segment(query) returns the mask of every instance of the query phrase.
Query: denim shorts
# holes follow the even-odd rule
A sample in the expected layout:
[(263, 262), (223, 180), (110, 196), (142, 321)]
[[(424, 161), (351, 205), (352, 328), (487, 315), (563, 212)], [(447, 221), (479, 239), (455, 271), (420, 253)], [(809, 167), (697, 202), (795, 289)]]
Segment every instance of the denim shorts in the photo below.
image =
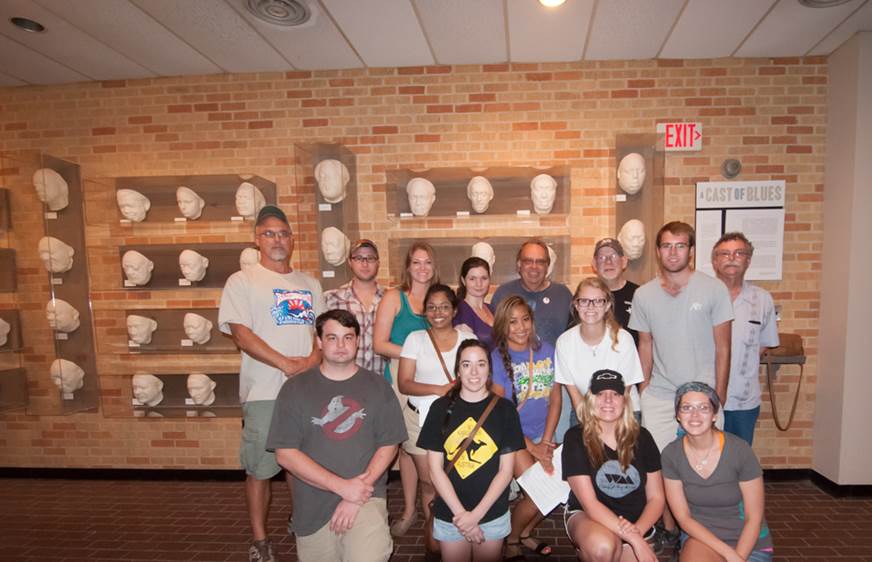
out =
[[(494, 540), (501, 540), (510, 534), (511, 526), (510, 513), (508, 511), (499, 517), (488, 522), (478, 524), (483, 533), (485, 540), (489, 541)], [(458, 542), (466, 540), (454, 524), (434, 517), (433, 539), (442, 542)]]
[[(767, 549), (765, 550), (753, 550), (747, 559), (747, 562), (772, 562), (774, 554), (774, 549)], [(680, 536), (680, 545), (682, 548), (689, 537), (684, 531), (681, 531)]]

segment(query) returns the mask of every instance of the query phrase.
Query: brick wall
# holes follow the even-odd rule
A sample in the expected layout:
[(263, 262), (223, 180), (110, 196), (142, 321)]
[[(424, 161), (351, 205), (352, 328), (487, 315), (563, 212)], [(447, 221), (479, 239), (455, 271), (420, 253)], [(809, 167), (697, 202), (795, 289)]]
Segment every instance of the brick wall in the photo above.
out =
[[(123, 393), (123, 376), (140, 369), (161, 373), (204, 364), (217, 370), (237, 367), (237, 356), (127, 356), (123, 309), (217, 305), (220, 290), (128, 292), (118, 289), (118, 244), (248, 241), (249, 227), (182, 225), (119, 227), (111, 185), (104, 178), (139, 175), (254, 173), (277, 183), (280, 204), (289, 212), (298, 234), (294, 266), (313, 273), (318, 266), (313, 196), (303, 179), (310, 175), (295, 163), (294, 143), (341, 143), (357, 154), (360, 231), (386, 247), (389, 239), (420, 235), (425, 224), (430, 235), (526, 235), (530, 227), (487, 218), (466, 221), (460, 234), (453, 219), (401, 224), (385, 219), (386, 171), (399, 168), (567, 165), (572, 169), (572, 211), (567, 220), (537, 219), (532, 231), (572, 237), (572, 285), (587, 274), (594, 240), (614, 232), (614, 135), (621, 133), (652, 133), (658, 121), (701, 121), (705, 129), (704, 151), (666, 156), (665, 217), (693, 222), (695, 182), (720, 179), (719, 166), (726, 157), (742, 160), (742, 180), (781, 178), (788, 184), (785, 235), (784, 281), (763, 283), (783, 306), (781, 330), (802, 333), (809, 357), (794, 428), (785, 434), (774, 430), (766, 393), (755, 448), (765, 467), (810, 467), (822, 234), (822, 199), (825, 141), (827, 67), (825, 58), (792, 59), (619, 61), (565, 64), (522, 64), (227, 75), (0, 89), (0, 182), (12, 189), (17, 216), (39, 212), (25, 170), (38, 151), (79, 163), (85, 181), (88, 248), (100, 375), (105, 394)], [(17, 413), (0, 416), (0, 465), (13, 466), (236, 468), (239, 419), (171, 420), (106, 418), (100, 413), (37, 417)], [(48, 293), (25, 223), (19, 219), (0, 243), (19, 248), (22, 293)], [(51, 360), (51, 348), (30, 338), (24, 359), (36, 372)], [(797, 374), (784, 371), (776, 387), (785, 417)], [(29, 310), (28, 324), (38, 331), (41, 310)], [(0, 295), (0, 307), (14, 307), (15, 297)], [(44, 392), (45, 385), (31, 380), (35, 393)]]

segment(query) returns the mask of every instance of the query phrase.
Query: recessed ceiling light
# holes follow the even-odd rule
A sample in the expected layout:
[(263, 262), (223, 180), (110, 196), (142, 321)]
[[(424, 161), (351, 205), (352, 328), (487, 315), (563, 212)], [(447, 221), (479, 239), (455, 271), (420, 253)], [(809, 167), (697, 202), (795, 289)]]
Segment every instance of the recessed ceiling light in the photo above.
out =
[(546, 7), (550, 8), (557, 7), (565, 3), (566, 0), (539, 0), (540, 4)]
[(852, 0), (798, 0), (799, 4), (811, 8), (828, 8), (838, 6), (846, 3)]
[(248, 0), (247, 5), (248, 10), (257, 18), (268, 23), (284, 26), (297, 26), (305, 23), (311, 18), (311, 12), (303, 0)]
[(35, 33), (40, 33), (45, 31), (45, 27), (40, 23), (30, 19), (21, 17), (12, 17), (9, 21), (15, 26), (25, 31)]

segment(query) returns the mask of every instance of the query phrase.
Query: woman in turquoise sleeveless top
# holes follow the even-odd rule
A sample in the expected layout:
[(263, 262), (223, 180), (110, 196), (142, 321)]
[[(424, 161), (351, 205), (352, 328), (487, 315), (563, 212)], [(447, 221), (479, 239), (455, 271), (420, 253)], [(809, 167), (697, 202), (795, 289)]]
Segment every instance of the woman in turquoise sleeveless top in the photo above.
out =
[[(424, 298), (430, 286), (439, 282), (434, 250), (427, 242), (417, 241), (412, 243), (407, 252), (400, 286), (386, 291), (378, 306), (373, 335), (373, 343), (374, 351), (389, 360), (386, 364), (384, 376), (392, 385), (403, 408), (407, 408), (407, 400), (397, 389), (396, 376), (400, 354), (406, 338), (411, 332), (428, 328), (428, 324), (424, 315)], [(416, 519), (416, 501), (418, 480), (415, 466), (410, 456), (400, 447), (399, 461), (404, 500), (404, 508), (402, 517), (391, 525), (391, 533), (395, 536), (403, 536)]]

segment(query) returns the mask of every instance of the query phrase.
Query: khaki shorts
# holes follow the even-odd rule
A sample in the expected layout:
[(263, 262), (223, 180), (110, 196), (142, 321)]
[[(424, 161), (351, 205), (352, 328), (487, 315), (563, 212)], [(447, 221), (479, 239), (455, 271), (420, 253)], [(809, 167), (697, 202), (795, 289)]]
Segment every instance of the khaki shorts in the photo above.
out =
[(416, 445), (421, 430), (419, 420), (419, 414), (411, 408), (407, 400), (402, 403), (402, 408), (405, 425), (407, 431), (408, 437), (401, 445), (404, 451), (411, 455), (425, 455), (427, 451), (421, 448)]
[(242, 404), (243, 416), (243, 426), (240, 450), (240, 461), (242, 466), (247, 474), (259, 480), (268, 480), (283, 470), (276, 460), (275, 454), (266, 450), (266, 442), (271, 423), (275, 401), (253, 401)]
[(296, 537), (298, 560), (302, 562), (386, 562), (391, 557), (393, 545), (389, 529), (386, 502), (385, 498), (371, 498), (359, 511), (352, 528), (340, 536), (330, 530), (328, 522), (312, 535)]

